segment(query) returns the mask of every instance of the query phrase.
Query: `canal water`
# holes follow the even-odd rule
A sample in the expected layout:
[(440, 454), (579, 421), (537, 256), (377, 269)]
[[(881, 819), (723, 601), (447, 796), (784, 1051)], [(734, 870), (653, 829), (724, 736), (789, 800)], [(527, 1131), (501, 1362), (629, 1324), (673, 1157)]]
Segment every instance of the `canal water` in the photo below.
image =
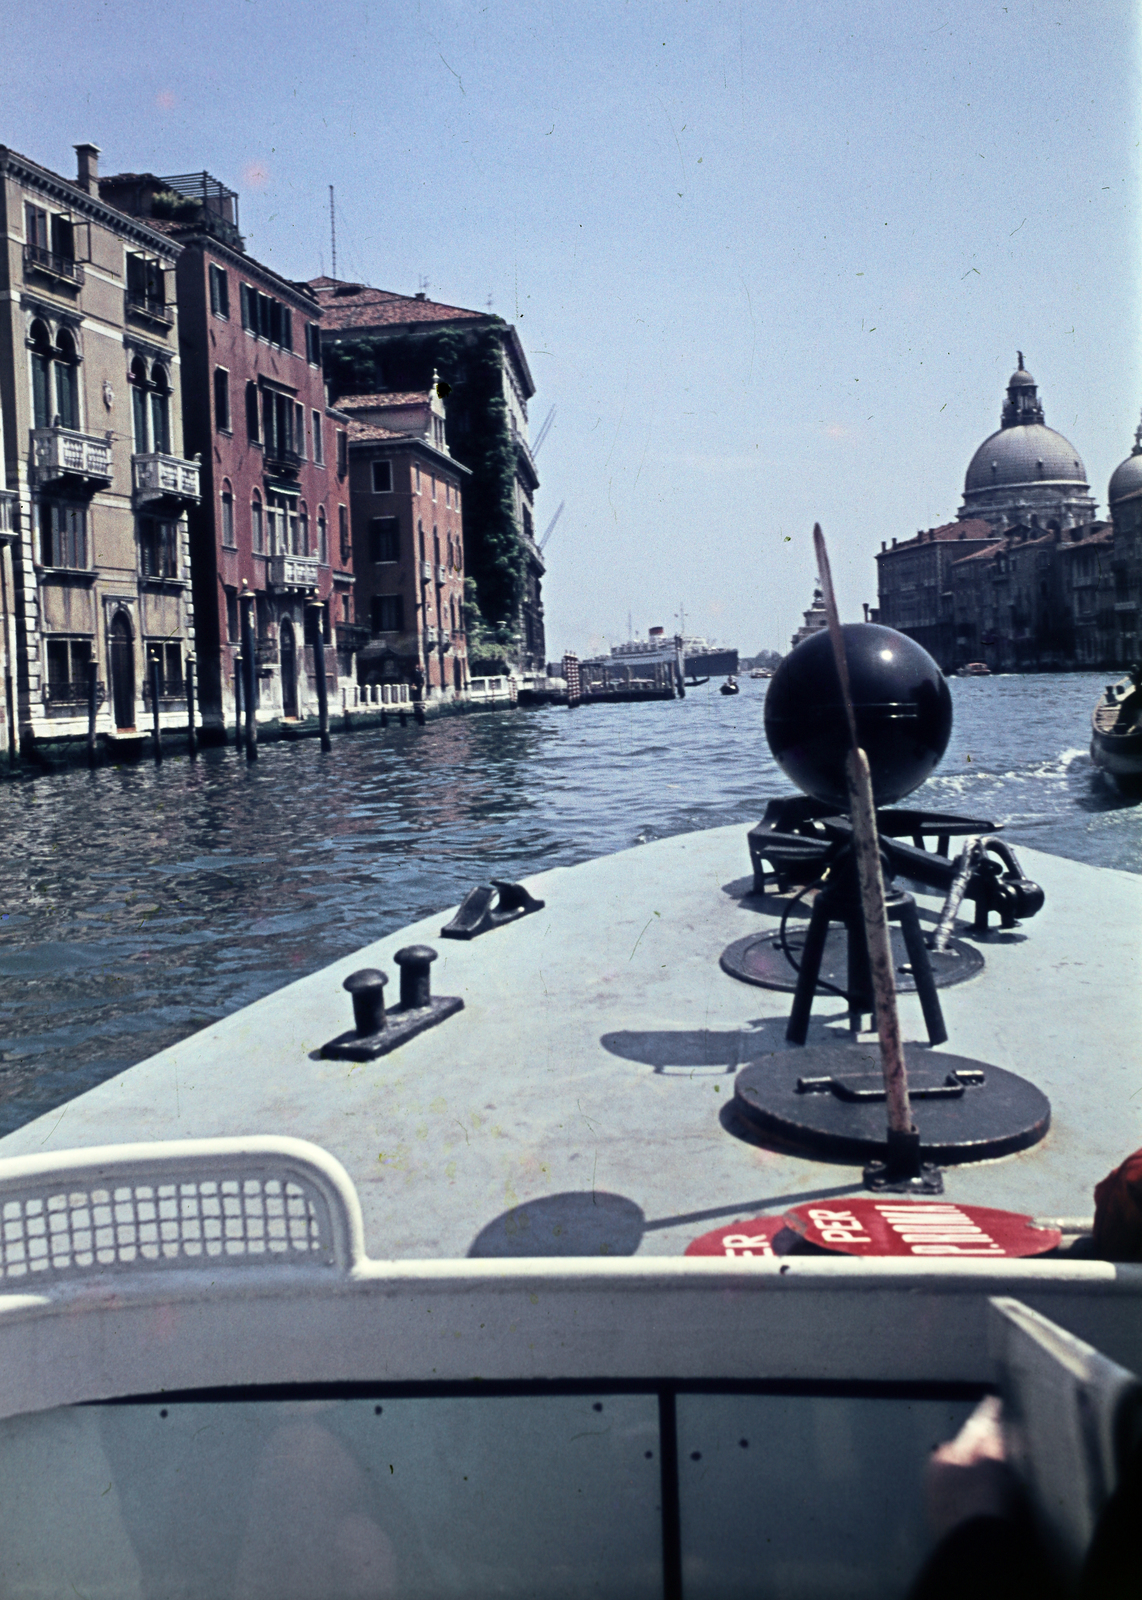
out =
[[(769, 796), (791, 791), (769, 756), (763, 733), (764, 681), (745, 680), (738, 698), (722, 697), (713, 683), (674, 703), (491, 712), (337, 736), (328, 755), (312, 740), (263, 746), (253, 766), (229, 749), (149, 764), (37, 777), (0, 788), (5, 850), (0, 929), (0, 1134), (6, 1132), (234, 1009), (460, 897), (489, 876), (518, 878), (676, 833), (732, 823), (745, 827), (758, 820)], [(1003, 822), (1008, 839), (1102, 866), (1142, 872), (1142, 806), (1122, 798), (1089, 763), (1089, 713), (1105, 680), (1098, 674), (1069, 674), (952, 681), (956, 726), (943, 764), (911, 803)]]

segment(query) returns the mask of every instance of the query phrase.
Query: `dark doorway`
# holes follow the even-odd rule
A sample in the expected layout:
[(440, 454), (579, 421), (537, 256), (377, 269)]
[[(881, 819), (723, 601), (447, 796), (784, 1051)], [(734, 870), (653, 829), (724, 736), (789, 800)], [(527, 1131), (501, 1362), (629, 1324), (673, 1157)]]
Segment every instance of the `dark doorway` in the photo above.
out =
[(115, 617), (110, 630), (110, 671), (115, 722), (117, 730), (133, 730), (135, 726), (135, 681), (133, 641), (127, 619), (120, 613)]
[(280, 623), (280, 657), (283, 707), (283, 715), (288, 718), (298, 718), (298, 709), (295, 636), (292, 622), (287, 618)]

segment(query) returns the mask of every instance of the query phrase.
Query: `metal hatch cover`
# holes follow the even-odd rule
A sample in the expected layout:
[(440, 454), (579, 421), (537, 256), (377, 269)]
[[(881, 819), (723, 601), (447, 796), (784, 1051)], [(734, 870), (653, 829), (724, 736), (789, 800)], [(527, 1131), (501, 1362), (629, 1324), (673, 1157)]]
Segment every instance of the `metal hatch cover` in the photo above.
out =
[[(879, 1047), (874, 1044), (824, 1044), (781, 1051), (747, 1064), (736, 1076), (733, 1107), (751, 1132), (766, 1142), (827, 1158), (865, 1160), (883, 1157), (886, 1146), (886, 1118)], [(1030, 1147), (1044, 1137), (1050, 1123), (1050, 1105), (1046, 1096), (1030, 1082), (1007, 1070), (950, 1053), (927, 1051), (914, 1046), (907, 1050), (909, 1088), (923, 1161), (950, 1164), (988, 1159)]]
[[(730, 944), (720, 956), (720, 966), (730, 977), (760, 987), (794, 993), (808, 924), (787, 930), (784, 937), (797, 968), (785, 957), (779, 930), (749, 935)], [(928, 951), (936, 987), (947, 987), (973, 978), (984, 966), (984, 955), (970, 943), (952, 938), (943, 951)], [(845, 992), (848, 976), (848, 939), (844, 927), (833, 925), (827, 935), (816, 992)], [(890, 928), (897, 992), (915, 992), (916, 986), (900, 926), (893, 924)]]

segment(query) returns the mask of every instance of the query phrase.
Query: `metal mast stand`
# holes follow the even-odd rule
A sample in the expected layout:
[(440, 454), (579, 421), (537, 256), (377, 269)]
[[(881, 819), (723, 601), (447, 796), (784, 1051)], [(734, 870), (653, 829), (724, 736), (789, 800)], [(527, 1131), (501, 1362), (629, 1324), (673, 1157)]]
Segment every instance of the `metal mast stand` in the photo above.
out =
[[(918, 777), (907, 773), (908, 751), (917, 747), (918, 717), (910, 729), (903, 702), (881, 718), (887, 697), (878, 684), (863, 739), (850, 686), (846, 642), (837, 613), (823, 536), (818, 526), (814, 533), (835, 671), (831, 694), (840, 696), (844, 722), (832, 716), (832, 705), (814, 735), (801, 737), (793, 761), (801, 764), (798, 780), (812, 797), (835, 804), (841, 743), (850, 825), (826, 852), (827, 873), (813, 908), (786, 1035), (790, 1048), (749, 1064), (736, 1078), (734, 1108), (758, 1135), (818, 1156), (865, 1160), (864, 1179), (870, 1189), (922, 1194), (943, 1192), (938, 1164), (983, 1159), (1026, 1147), (1044, 1136), (1050, 1121), (1050, 1103), (1031, 1083), (1002, 1069), (948, 1054), (928, 1054), (907, 1066), (896, 1003), (896, 961), (891, 944), (890, 921), (900, 923), (931, 1046), (947, 1040), (929, 953), (912, 896), (885, 887), (868, 742), (892, 800), (918, 786), (945, 748), (951, 724), (950, 702), (936, 664), (920, 651), (936, 703), (944, 696), (943, 728), (935, 717), (934, 758)], [(867, 1011), (874, 1016), (879, 1048), (860, 1042), (805, 1045), (829, 927), (842, 923), (848, 936), (847, 992), (850, 1038)], [(874, 676), (892, 668), (894, 650), (916, 654), (920, 647), (885, 628), (874, 627)], [(808, 640), (798, 650), (809, 648), (819, 672), (823, 645)], [(820, 701), (820, 683), (808, 688), (810, 714)], [(938, 932), (945, 945), (951, 920), (944, 918)]]

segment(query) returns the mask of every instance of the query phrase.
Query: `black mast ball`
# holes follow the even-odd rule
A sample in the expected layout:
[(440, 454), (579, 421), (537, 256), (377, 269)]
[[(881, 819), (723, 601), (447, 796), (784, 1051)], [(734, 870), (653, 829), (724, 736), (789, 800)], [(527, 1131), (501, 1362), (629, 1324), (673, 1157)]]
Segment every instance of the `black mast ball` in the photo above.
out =
[[(940, 762), (951, 734), (952, 708), (949, 689), (936, 662), (918, 643), (892, 628), (869, 623), (842, 626), (859, 742), (868, 756), (876, 805), (891, 805), (921, 785)], [(802, 642), (781, 662), (770, 683), (765, 705), (765, 732), (774, 758), (790, 779), (811, 798), (842, 810), (849, 809), (845, 762), (850, 742), (830, 636), (824, 629)]]

